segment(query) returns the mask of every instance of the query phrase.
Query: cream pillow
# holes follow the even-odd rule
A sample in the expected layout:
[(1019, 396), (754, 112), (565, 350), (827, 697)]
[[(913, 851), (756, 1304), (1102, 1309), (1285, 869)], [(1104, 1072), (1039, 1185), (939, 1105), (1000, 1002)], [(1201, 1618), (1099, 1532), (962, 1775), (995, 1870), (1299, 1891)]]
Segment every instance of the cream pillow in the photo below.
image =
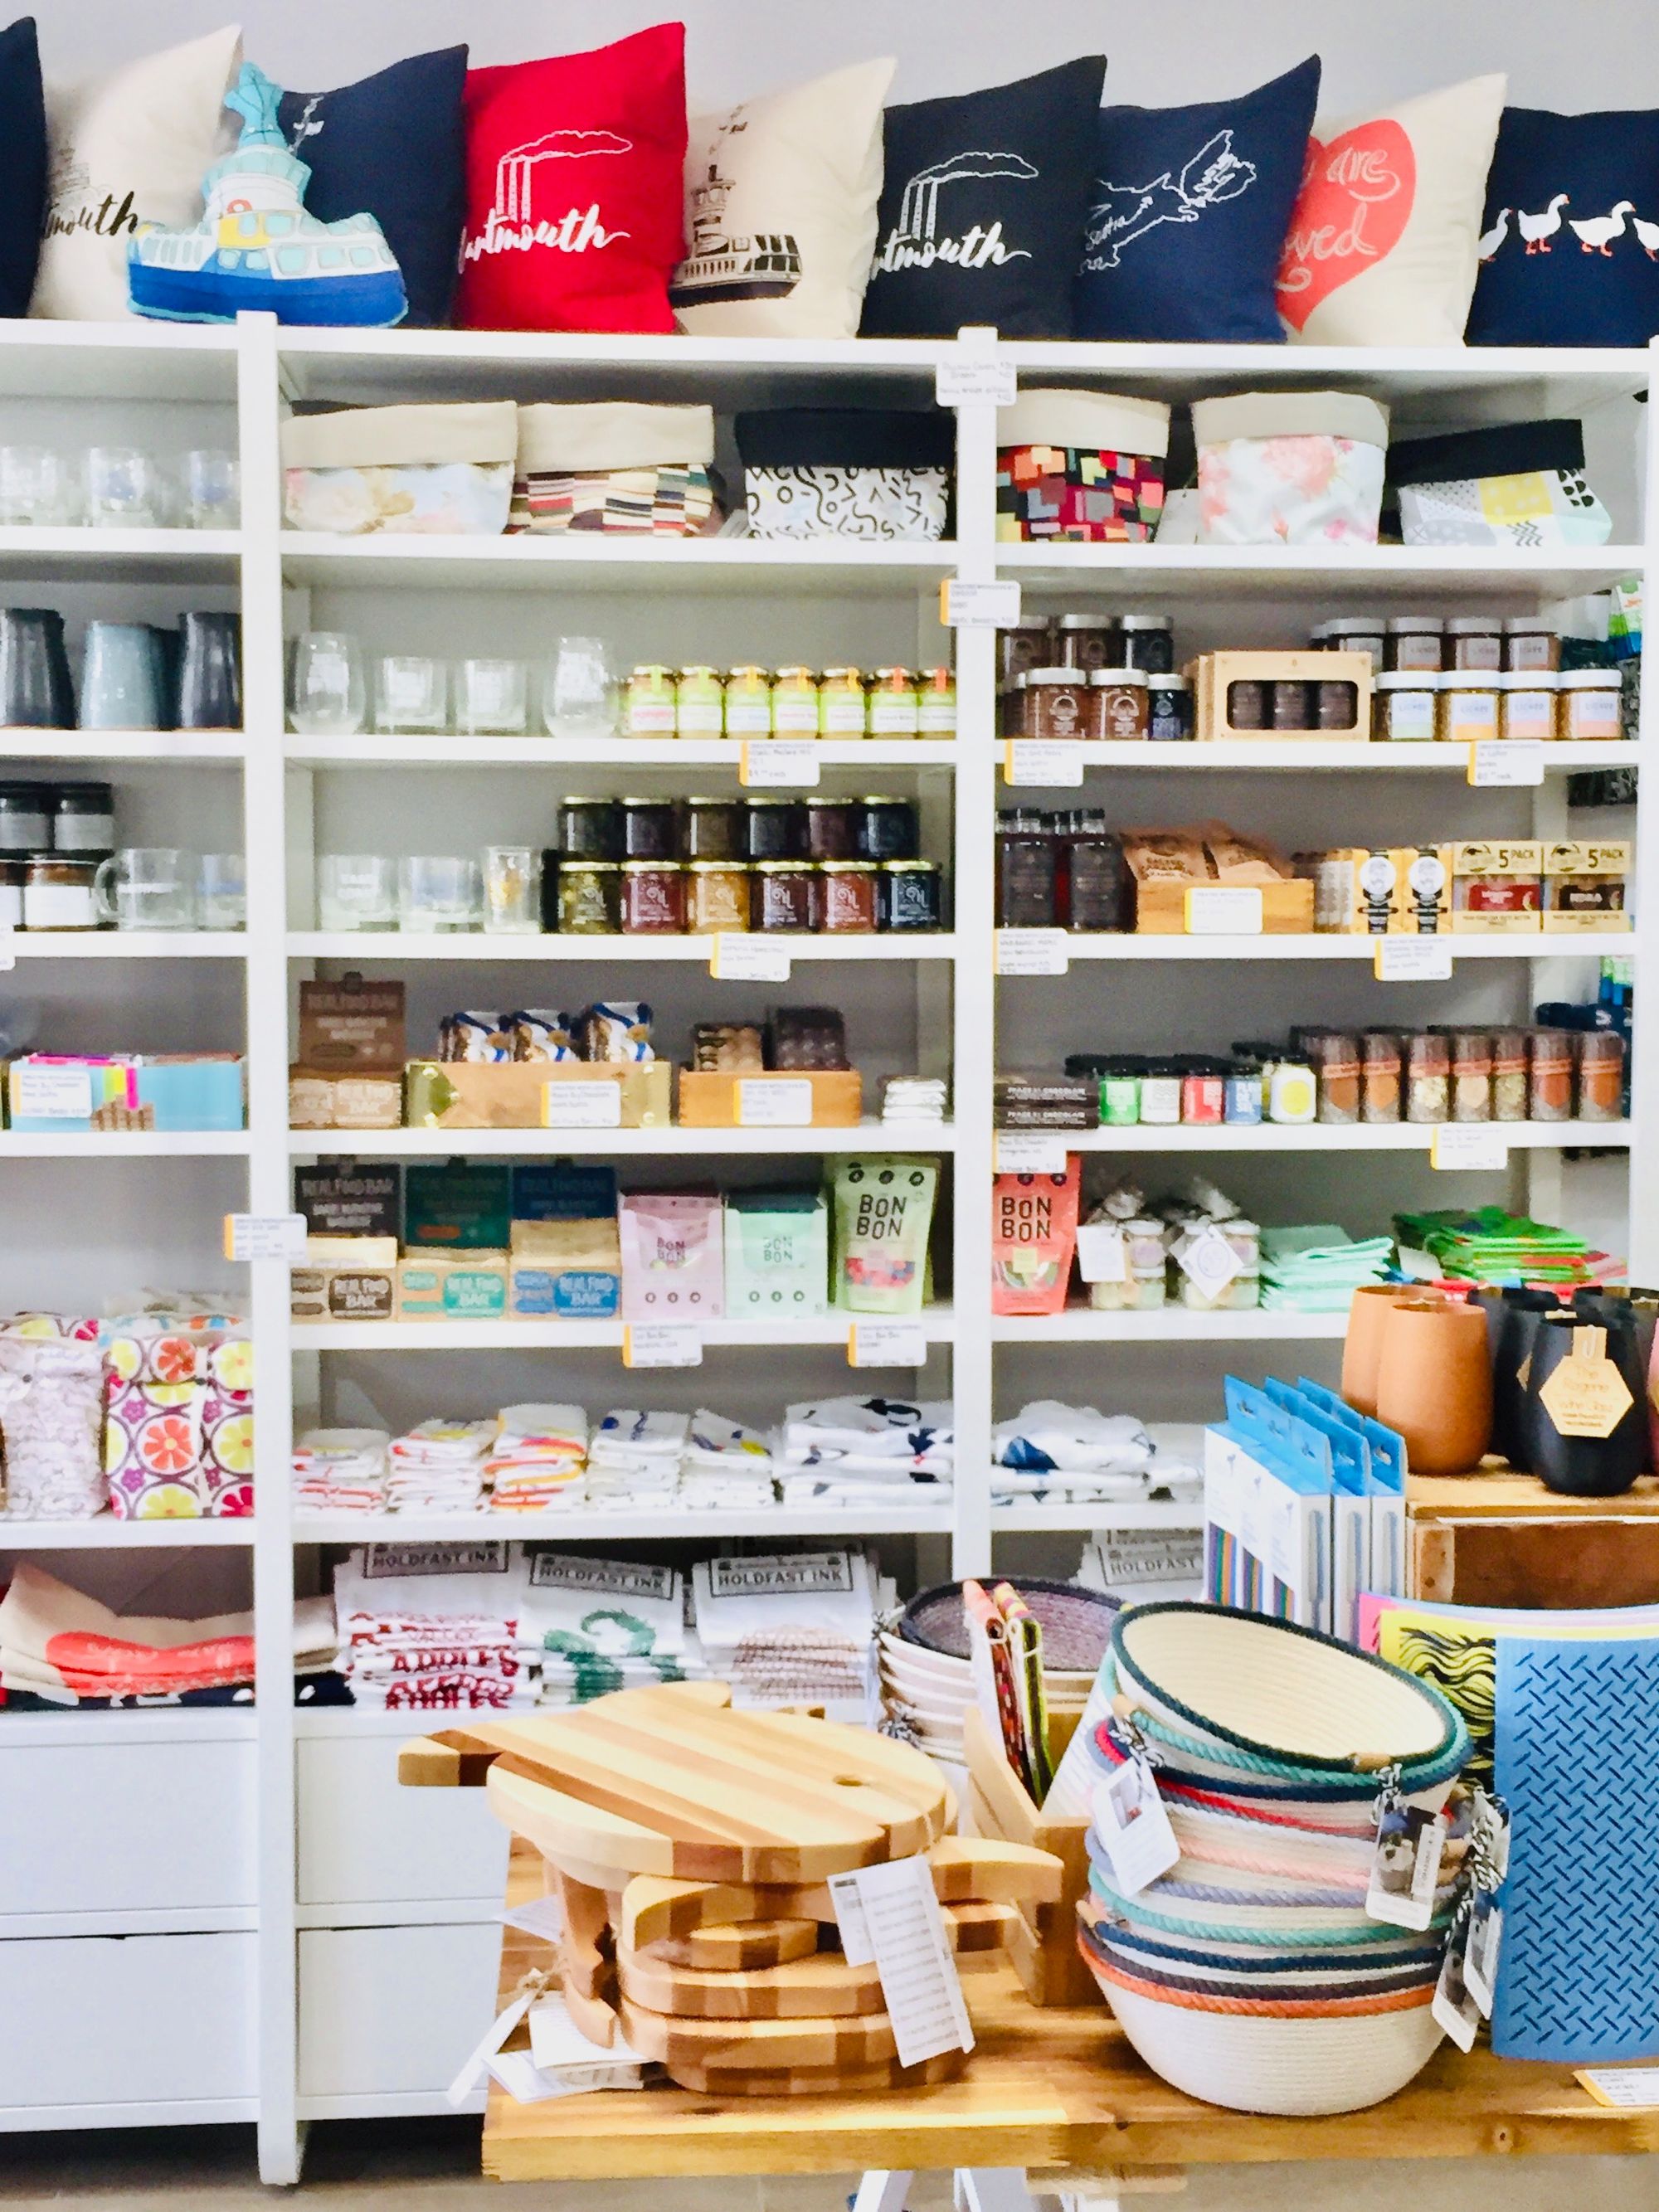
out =
[(29, 313), (38, 318), (113, 321), (128, 316), (127, 242), (142, 223), (187, 226), (201, 216), (203, 173), (221, 149), (224, 96), (240, 65), (240, 29), (234, 25), (74, 86), (46, 88), (49, 156), (48, 202), (39, 269)]
[(890, 58), (862, 63), (690, 125), (686, 173), (686, 257), (671, 279), (669, 298), (680, 328), (691, 334), (837, 338), (856, 335), (876, 239), (877, 211), (883, 180), (883, 106), (896, 64)]
[(1331, 129), (1315, 129), (1275, 286), (1277, 303), (1292, 343), (1408, 346), (1462, 343), (1476, 274), (1485, 191), (1507, 85), (1502, 74), (1479, 77)]

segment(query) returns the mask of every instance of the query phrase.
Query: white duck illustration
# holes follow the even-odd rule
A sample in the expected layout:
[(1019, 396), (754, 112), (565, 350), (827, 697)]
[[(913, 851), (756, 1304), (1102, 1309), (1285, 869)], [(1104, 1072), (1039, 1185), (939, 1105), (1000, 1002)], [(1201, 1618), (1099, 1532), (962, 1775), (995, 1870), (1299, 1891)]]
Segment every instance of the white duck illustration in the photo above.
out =
[(1496, 222), (1492, 228), (1482, 234), (1478, 242), (1478, 255), (1482, 262), (1491, 260), (1509, 235), (1509, 220), (1513, 210), (1506, 207), (1500, 210)]
[(1632, 216), (1631, 226), (1648, 258), (1651, 260), (1659, 259), (1659, 223)]
[(1528, 255), (1551, 251), (1549, 240), (1559, 229), (1561, 222), (1560, 209), (1569, 203), (1569, 196), (1564, 192), (1553, 196), (1544, 213), (1531, 215), (1516, 210), (1517, 223)]
[(1606, 216), (1571, 222), (1569, 227), (1579, 239), (1583, 252), (1596, 252), (1611, 258), (1611, 240), (1623, 234), (1626, 216), (1634, 212), (1634, 203), (1622, 199)]

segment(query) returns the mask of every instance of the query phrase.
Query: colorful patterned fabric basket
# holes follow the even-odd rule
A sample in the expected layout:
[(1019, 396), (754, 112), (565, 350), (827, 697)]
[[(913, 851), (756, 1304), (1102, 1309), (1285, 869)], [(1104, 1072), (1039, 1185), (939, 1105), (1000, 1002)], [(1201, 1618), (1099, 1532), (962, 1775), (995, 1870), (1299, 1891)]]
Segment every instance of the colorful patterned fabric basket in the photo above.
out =
[(1000, 541), (1145, 542), (1153, 536), (1163, 511), (1170, 410), (1162, 403), (1075, 391), (1031, 391), (998, 413), (997, 535)]
[(620, 403), (527, 405), (520, 409), (517, 459), (508, 529), (512, 533), (598, 533), (678, 538), (710, 532), (721, 520), (718, 479), (713, 469), (714, 430), (712, 409), (697, 406), (654, 406)]
[(124, 1519), (232, 1517), (253, 1510), (252, 1347), (246, 1337), (173, 1333), (115, 1337), (104, 1347), (107, 1380), (104, 1438), (110, 1503), (117, 1517)]

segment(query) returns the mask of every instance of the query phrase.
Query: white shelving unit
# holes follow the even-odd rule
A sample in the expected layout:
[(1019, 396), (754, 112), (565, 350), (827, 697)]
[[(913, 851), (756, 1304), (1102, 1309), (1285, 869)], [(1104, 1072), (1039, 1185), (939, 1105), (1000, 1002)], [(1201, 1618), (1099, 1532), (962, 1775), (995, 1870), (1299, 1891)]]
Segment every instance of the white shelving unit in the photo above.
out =
[[(0, 1863), (13, 1869), (0, 1953), (0, 2033), (21, 2003), (33, 2049), (67, 2002), (101, 2004), (158, 2056), (144, 2088), (11, 2069), (0, 2128), (258, 2118), (264, 2179), (292, 2181), (308, 2118), (436, 2110), (463, 2051), (385, 2037), (386, 2021), (478, 2014), (493, 1993), (501, 1839), (471, 1793), (397, 1794), (395, 1747), (411, 1719), (289, 1704), (295, 1595), (325, 1585), (326, 1548), (374, 1538), (629, 1544), (878, 1540), (925, 1577), (1016, 1565), (1045, 1535), (1192, 1526), (1192, 1509), (1158, 1505), (1076, 1513), (989, 1505), (990, 1425), (1030, 1395), (1068, 1395), (1183, 1424), (1211, 1413), (1225, 1370), (1331, 1372), (1340, 1315), (1154, 1311), (992, 1319), (988, 1304), (994, 1073), (1089, 1047), (1204, 1049), (1301, 1018), (1499, 1020), (1547, 996), (1583, 996), (1602, 951), (1645, 952), (1659, 905), (1659, 832), (1639, 839), (1635, 927), (1617, 939), (1454, 939), (1450, 983), (1380, 983), (1368, 944), (1334, 939), (1073, 939), (1065, 977), (994, 980), (994, 838), (1000, 783), (992, 631), (957, 633), (957, 738), (820, 745), (823, 789), (913, 791), (931, 854), (950, 861), (952, 930), (933, 939), (792, 941), (789, 987), (715, 981), (707, 941), (325, 935), (313, 927), (313, 863), (322, 851), (458, 849), (540, 829), (564, 791), (737, 789), (737, 744), (285, 735), (283, 637), (309, 625), (358, 630), (370, 649), (539, 652), (561, 626), (601, 631), (629, 660), (941, 661), (940, 582), (1015, 579), (1029, 607), (1170, 606), (1187, 653), (1227, 642), (1297, 643), (1317, 613), (1401, 606), (1532, 612), (1636, 574), (1652, 585), (1659, 464), (1650, 448), (1645, 504), (1630, 478), (1636, 410), (1656, 384), (1648, 354), (1006, 345), (1019, 377), (1188, 398), (1247, 383), (1333, 381), (1389, 398), (1397, 434), (1553, 412), (1589, 416), (1620, 543), (1577, 554), (1003, 545), (996, 538), (994, 410), (960, 410), (955, 540), (934, 545), (311, 538), (281, 530), (277, 426), (289, 405), (492, 397), (698, 399), (714, 404), (931, 404), (939, 368), (994, 350), (994, 338), (817, 345), (680, 339), (285, 331), (257, 317), (232, 330), (0, 323), (0, 399), (54, 433), (240, 446), (245, 514), (236, 534), (0, 532), (6, 587), (86, 613), (237, 604), (243, 619), (246, 735), (0, 732), (0, 761), (46, 776), (108, 769), (155, 843), (246, 844), (250, 911), (245, 936), (13, 939), (4, 997), (38, 1002), (73, 1037), (246, 1048), (248, 1131), (185, 1137), (1, 1137), (8, 1304), (100, 1304), (115, 1285), (180, 1280), (233, 1288), (252, 1315), (258, 1516), (250, 1523), (0, 1525), (0, 1554), (66, 1555), (64, 1573), (124, 1596), (150, 1584), (254, 1608), (260, 1678), (277, 1686), (256, 1710), (0, 1717)], [(285, 1269), (263, 1262), (239, 1281), (216, 1259), (223, 1212), (287, 1212), (295, 1159), (570, 1155), (753, 1181), (872, 1145), (941, 1158), (940, 1304), (924, 1316), (927, 1367), (871, 1376), (872, 1386), (956, 1399), (959, 1473), (953, 1500), (874, 1513), (352, 1517), (294, 1512), (288, 1458), (297, 1413), (482, 1412), (513, 1395), (712, 1404), (755, 1416), (847, 1381), (843, 1323), (710, 1325), (703, 1372), (623, 1375), (614, 1324), (290, 1324)], [(866, 1074), (920, 1068), (951, 1076), (953, 1121), (933, 1130), (300, 1133), (287, 1127), (290, 1018), (298, 980), (347, 965), (405, 980), (414, 1051), (443, 1010), (538, 988), (653, 996), (671, 1051), (690, 1018), (820, 994), (844, 1006)], [(1425, 1128), (1127, 1128), (1067, 1140), (1139, 1173), (1219, 1179), (1266, 1219), (1329, 1217), (1373, 1228), (1399, 1206), (1510, 1198), (1548, 1218), (1593, 1221), (1640, 1281), (1659, 1280), (1659, 1163), (1649, 1106), (1632, 1124), (1510, 1127), (1507, 1172), (1436, 1176)], [(1083, 793), (1124, 823), (1220, 814), (1289, 843), (1567, 832), (1566, 772), (1634, 762), (1642, 744), (1553, 748), (1536, 790), (1468, 791), (1461, 752), (1273, 739), (1210, 746), (1088, 745)], [(1659, 1027), (1638, 1032), (1637, 1097), (1659, 1097)], [(184, 1826), (215, 1843), (214, 1865), (173, 1861)], [(106, 1858), (85, 1842), (94, 1802)]]

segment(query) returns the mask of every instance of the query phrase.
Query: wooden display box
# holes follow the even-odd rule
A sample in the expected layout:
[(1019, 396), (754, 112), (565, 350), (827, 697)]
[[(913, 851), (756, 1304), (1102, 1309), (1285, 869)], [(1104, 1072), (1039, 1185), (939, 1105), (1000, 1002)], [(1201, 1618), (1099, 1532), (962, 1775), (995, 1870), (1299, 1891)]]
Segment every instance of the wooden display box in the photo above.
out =
[[(1089, 1861), (1085, 1842), (1088, 1820), (1044, 1815), (1009, 1766), (979, 1708), (970, 1705), (964, 1715), (963, 1734), (969, 1778), (969, 1810), (975, 1832), (1047, 1850), (1060, 1859), (1065, 1869), (1061, 1899), (1052, 1904), (1018, 1906), (1019, 1922), (1008, 1943), (1009, 1955), (1030, 2002), (1040, 2007), (1100, 2004), (1098, 1990), (1078, 1950), (1076, 1905), (1089, 1892)], [(1050, 1715), (1049, 1750), (1056, 1765), (1080, 1717), (1074, 1712)]]
[(1408, 1581), (1411, 1595), (1422, 1600), (1480, 1607), (1566, 1609), (1633, 1606), (1659, 1601), (1659, 1478), (1644, 1476), (1628, 1493), (1609, 1498), (1575, 1498), (1552, 1492), (1536, 1477), (1502, 1468), (1456, 1477), (1407, 1477)]
[[(1373, 667), (1369, 653), (1359, 652), (1292, 651), (1226, 651), (1200, 656), (1185, 671), (1194, 684), (1195, 735), (1199, 741), (1267, 739), (1293, 742), (1301, 737), (1328, 741), (1370, 741)], [(1355, 719), (1350, 726), (1287, 731), (1275, 728), (1239, 729), (1229, 719), (1230, 687), (1234, 682), (1351, 683), (1355, 688)]]
[[(1315, 886), (1311, 880), (1298, 878), (1254, 886), (1261, 891), (1262, 933), (1312, 933), (1314, 927)], [(1135, 884), (1135, 933), (1185, 934), (1187, 931), (1186, 897), (1189, 889), (1234, 889), (1230, 885), (1170, 884)]]
[(720, 1072), (682, 1068), (679, 1073), (678, 1118), (681, 1126), (706, 1128), (781, 1127), (856, 1127), (862, 1120), (862, 1078), (857, 1070), (807, 1072)]
[[(406, 1126), (454, 1129), (572, 1127), (666, 1127), (671, 1122), (672, 1071), (667, 1061), (628, 1065), (576, 1062), (448, 1062), (409, 1061), (404, 1072), (404, 1111)], [(614, 1121), (608, 1108), (590, 1116), (579, 1107), (567, 1115), (549, 1105), (545, 1094), (550, 1085), (589, 1090), (607, 1083), (618, 1091)]]

